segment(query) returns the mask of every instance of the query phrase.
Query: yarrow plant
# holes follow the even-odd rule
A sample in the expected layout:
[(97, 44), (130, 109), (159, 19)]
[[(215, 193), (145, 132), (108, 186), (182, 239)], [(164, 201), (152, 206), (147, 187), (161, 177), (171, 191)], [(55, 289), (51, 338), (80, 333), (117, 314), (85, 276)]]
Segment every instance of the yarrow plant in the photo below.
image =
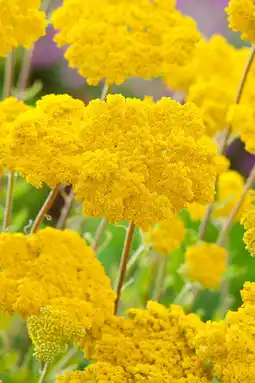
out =
[[(226, 154), (231, 140), (240, 139), (250, 156), (255, 155), (255, 116), (254, 112), (255, 46), (236, 49), (223, 36), (215, 35), (207, 40), (198, 31), (195, 20), (182, 14), (177, 8), (174, 0), (65, 0), (58, 6), (51, 1), (0, 1), (0, 55), (4, 63), (3, 91), (0, 103), (0, 158), (2, 230), (0, 236), (0, 378), (2, 383), (101, 383), (106, 382), (253, 383), (255, 367), (254, 339), (255, 303), (255, 165), (246, 180), (233, 166)], [(28, 87), (36, 41), (45, 35), (48, 24), (55, 28), (54, 41), (58, 47), (65, 47), (64, 55), (70, 68), (75, 68), (95, 93), (102, 87), (101, 96), (93, 97), (86, 102), (70, 94), (42, 92), (40, 87)], [(230, 28), (241, 33), (242, 38), (254, 43), (254, 3), (247, 0), (230, 0), (226, 10)], [(143, 99), (125, 96), (125, 83), (138, 77), (154, 82), (160, 81), (171, 89), (173, 96), (155, 100), (146, 94)], [(182, 94), (182, 102), (175, 101), (175, 96)], [(21, 59), (20, 70), (14, 63)]]

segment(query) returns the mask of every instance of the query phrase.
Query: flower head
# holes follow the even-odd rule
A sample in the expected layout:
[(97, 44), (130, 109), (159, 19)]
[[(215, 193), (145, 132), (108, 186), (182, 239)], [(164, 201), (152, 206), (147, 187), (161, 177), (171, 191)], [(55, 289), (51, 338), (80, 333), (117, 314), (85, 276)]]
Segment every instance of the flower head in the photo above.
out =
[(250, 253), (255, 256), (255, 207), (254, 205), (244, 213), (242, 217), (241, 222), (246, 230), (243, 239)]
[(146, 231), (152, 225), (179, 212), (189, 202), (197, 201), (205, 204), (213, 199), (214, 192), (216, 147), (212, 140), (203, 137), (204, 128), (197, 108), (191, 104), (182, 105), (166, 97), (155, 104), (149, 100), (126, 99), (119, 95), (109, 95), (106, 102), (98, 100), (92, 101), (86, 108), (83, 124), (80, 135), (80, 142), (83, 153), (80, 157), (79, 176), (74, 184), (75, 196), (83, 201), (83, 210), (85, 215), (94, 216), (103, 216), (110, 221), (133, 220)]
[(66, 343), (84, 343), (88, 334), (92, 337), (96, 337), (97, 329), (104, 322), (104, 317), (113, 313), (115, 294), (111, 289), (109, 280), (105, 275), (103, 267), (95, 257), (92, 249), (88, 247), (83, 239), (77, 234), (71, 231), (61, 231), (48, 228), (28, 237), (22, 234), (14, 234), (4, 233), (0, 235), (0, 279), (1, 293), (0, 308), (11, 313), (17, 313), (28, 321), (28, 327), (32, 340), (36, 346), (35, 351), (37, 356), (44, 361), (52, 360), (57, 351), (61, 350)]
[(0, 0), (0, 23), (1, 27), (0, 32), (0, 56), (5, 56), (18, 46), (22, 46), (27, 49), (31, 48), (33, 43), (42, 36), (45, 35), (45, 29), (47, 24), (45, 12), (39, 11), (41, 0)]
[(215, 244), (202, 243), (196, 246), (188, 248), (185, 257), (185, 267), (186, 265), (185, 275), (192, 281), (198, 281), (203, 287), (215, 289), (219, 288), (223, 275), (226, 270), (227, 264), (227, 251), (223, 248)]
[(253, 0), (230, 0), (226, 11), (228, 15), (229, 26), (232, 30), (236, 31), (241, 32), (243, 40), (250, 40), (253, 44), (255, 41), (255, 6)]
[(105, 78), (108, 84), (116, 83), (121, 84), (127, 77), (138, 76), (148, 79), (161, 76), (166, 66), (171, 65), (177, 67), (185, 64), (189, 61), (199, 37), (195, 23), (191, 18), (185, 17), (175, 9), (175, 0), (158, 0), (152, 2), (148, 0), (124, 0), (120, 1), (104, 0), (89, 1), (77, 0), (67, 0), (53, 14), (52, 21), (55, 28), (59, 31), (55, 39), (59, 46), (69, 45), (65, 55), (71, 67), (78, 68), (80, 74), (86, 78), (89, 84), (96, 85)]

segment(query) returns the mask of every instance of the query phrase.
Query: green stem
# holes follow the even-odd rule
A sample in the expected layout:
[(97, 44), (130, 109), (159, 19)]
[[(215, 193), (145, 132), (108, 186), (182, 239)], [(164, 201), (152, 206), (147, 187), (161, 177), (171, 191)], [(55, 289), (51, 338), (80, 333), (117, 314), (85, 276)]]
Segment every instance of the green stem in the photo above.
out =
[(154, 291), (152, 296), (152, 300), (157, 301), (159, 301), (162, 295), (163, 291), (164, 277), (165, 279), (166, 269), (167, 265), (168, 257), (167, 255), (158, 255), (157, 260), (157, 274), (156, 278)]
[(123, 249), (121, 259), (118, 278), (116, 284), (116, 289), (117, 297), (115, 303), (115, 314), (117, 314), (119, 306), (121, 296), (122, 288), (124, 283), (127, 267), (128, 259), (132, 244), (134, 234), (135, 230), (135, 225), (133, 221), (131, 221), (128, 228)]
[(14, 59), (13, 53), (11, 53), (6, 57), (5, 62), (4, 80), (3, 89), (3, 93), (2, 98), (4, 99), (10, 96), (11, 95), (13, 78)]
[(12, 212), (13, 197), (15, 181), (15, 176), (14, 172), (9, 172), (8, 175), (8, 181), (6, 198), (5, 209), (4, 213), (3, 230), (5, 232), (7, 231), (10, 224)]
[(48, 368), (49, 366), (47, 362), (45, 365), (44, 363), (44, 366), (41, 372), (40, 377), (38, 383), (42, 383), (46, 381), (45, 380), (48, 370)]
[(92, 245), (91, 246), (92, 249), (96, 252), (98, 248), (99, 244), (105, 230), (108, 223), (107, 220), (103, 218), (100, 223), (97, 229), (94, 241)]

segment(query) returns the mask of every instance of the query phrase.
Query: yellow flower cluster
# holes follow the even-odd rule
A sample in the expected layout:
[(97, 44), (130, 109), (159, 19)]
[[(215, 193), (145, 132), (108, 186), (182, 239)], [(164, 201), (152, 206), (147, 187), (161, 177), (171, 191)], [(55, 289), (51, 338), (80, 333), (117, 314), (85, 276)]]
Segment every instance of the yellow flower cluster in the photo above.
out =
[(7, 165), (7, 158), (9, 155), (9, 137), (12, 127), (12, 123), (17, 119), (19, 115), (30, 109), (30, 108), (23, 103), (23, 101), (19, 101), (13, 97), (10, 97), (1, 102), (0, 103), (0, 175), (2, 174), (4, 169)]
[(212, 140), (203, 136), (204, 128), (198, 110), (195, 105), (189, 103), (182, 106), (169, 98), (164, 98), (155, 104), (150, 100), (126, 99), (120, 95), (109, 95), (106, 102), (94, 99), (86, 108), (80, 136), (80, 143), (83, 152), (80, 158), (78, 181), (74, 182), (75, 196), (83, 202), (83, 211), (85, 216), (102, 216), (111, 221), (132, 220), (146, 231), (152, 225), (177, 213), (190, 202), (207, 203), (213, 199), (216, 168), (215, 163), (216, 147)]
[(255, 154), (255, 122), (254, 101), (253, 103), (233, 106), (229, 111), (228, 120), (231, 125), (234, 129), (236, 131), (240, 132), (240, 136), (241, 140), (245, 143), (245, 147), (248, 152)]
[(241, 308), (236, 312), (228, 312), (225, 320), (220, 322), (207, 322), (205, 328), (200, 328), (196, 340), (197, 354), (206, 361), (210, 361), (214, 375), (224, 383), (234, 383), (239, 382), (246, 383), (250, 383), (254, 381), (255, 362), (255, 352), (254, 345), (255, 331), (254, 327), (255, 313), (255, 283), (246, 283), (242, 292), (243, 304)]
[[(202, 112), (207, 134), (213, 137), (218, 131), (222, 131), (227, 126), (227, 118), (229, 107), (235, 103), (236, 94), (247, 61), (249, 56), (249, 48), (237, 49), (228, 43), (224, 37), (215, 34), (209, 41), (201, 40), (197, 45), (194, 55), (193, 60), (186, 66), (175, 71), (170, 71), (168, 76), (164, 77), (167, 84), (175, 89), (180, 89), (187, 92), (187, 100), (193, 102), (200, 107)], [(249, 103), (254, 97), (254, 87), (255, 71), (253, 65), (249, 75), (249, 80), (245, 86), (245, 90), (241, 101)]]
[(45, 35), (46, 21), (46, 17), (45, 12), (39, 11), (41, 0), (0, 0), (0, 56), (5, 56), (18, 46), (22, 46), (28, 49), (31, 48), (33, 43), (42, 36)]
[(176, 249), (180, 247), (181, 243), (184, 239), (185, 233), (185, 227), (183, 221), (177, 217), (172, 217), (174, 218), (164, 220), (162, 221), (146, 235), (146, 242), (150, 243), (155, 251), (159, 254), (163, 255), (167, 255)]
[(226, 9), (227, 15), (228, 13), (229, 26), (232, 30), (237, 31), (242, 33), (242, 39), (249, 40), (253, 43), (255, 42), (255, 5), (253, 0), (230, 0), (230, 1)]
[(243, 238), (244, 242), (247, 246), (248, 249), (251, 254), (255, 256), (255, 204), (251, 209), (246, 211), (243, 216), (241, 220), (241, 223), (245, 226), (243, 227), (247, 230), (245, 233)]
[[(215, 207), (214, 205), (213, 218), (225, 218), (229, 216), (232, 210), (240, 198), (243, 191), (244, 184), (244, 180), (242, 176), (238, 173), (234, 171), (230, 170), (221, 174), (218, 179), (218, 186)], [(187, 209), (189, 211), (192, 221), (200, 220), (205, 216), (206, 207), (202, 205), (196, 204), (190, 204)], [(235, 220), (239, 220), (244, 212), (251, 207), (255, 199), (254, 193), (251, 189), (247, 194), (240, 209), (238, 213), (235, 217)]]
[(87, 78), (89, 84), (96, 85), (104, 78), (108, 84), (116, 83), (120, 84), (129, 76), (138, 76), (148, 79), (161, 76), (164, 72), (172, 67), (179, 67), (190, 61), (196, 44), (200, 37), (194, 21), (190, 17), (185, 17), (175, 9), (175, 0), (158, 0), (154, 1), (146, 0), (65, 0), (62, 6), (53, 13), (52, 21), (54, 26), (59, 32), (54, 39), (59, 46), (69, 45), (65, 55), (70, 67), (78, 68), (80, 74)]
[(27, 180), (37, 187), (45, 182), (52, 187), (60, 183), (67, 184), (71, 184), (77, 174), (77, 161), (76, 157), (79, 152), (79, 143), (78, 141), (79, 131), (84, 114), (85, 106), (82, 101), (73, 99), (67, 95), (47, 95), (37, 102), (36, 108), (29, 108), (20, 102), (12, 98), (4, 101), (0, 103), (0, 114), (2, 110), (6, 115), (0, 123), (3, 128), (0, 132), (1, 141), (0, 145), (5, 149), (0, 154), (5, 158), (0, 158), (4, 166), (10, 170), (15, 170), (26, 176)]
[(226, 270), (227, 266), (227, 261), (228, 255), (226, 250), (216, 244), (202, 243), (195, 246), (188, 248), (185, 255), (185, 276), (192, 281), (198, 281), (203, 287), (211, 289), (218, 289), (220, 285), (223, 275)]
[(115, 317), (103, 328), (102, 339), (95, 342), (92, 358), (95, 362), (82, 372), (78, 371), (57, 378), (57, 383), (112, 382), (120, 383), (143, 382), (148, 381), (154, 383), (210, 383), (205, 367), (194, 351), (194, 339), (198, 330), (203, 324), (195, 314), (185, 315), (181, 307), (174, 305), (169, 309), (155, 302), (149, 302), (147, 310), (131, 309), (128, 314), (129, 318)]
[(51, 228), (47, 228), (28, 237), (22, 234), (1, 233), (0, 238), (0, 273), (1, 309), (13, 313), (17, 313), (27, 320), (29, 333), (35, 346), (35, 352), (37, 357), (45, 361), (51, 361), (57, 352), (61, 350), (66, 343), (86, 343), (86, 336), (95, 337), (106, 316), (113, 314), (115, 295), (110, 286), (110, 281), (105, 274), (102, 266), (96, 258), (92, 249), (88, 247), (83, 239), (77, 234), (71, 231), (59, 231)]

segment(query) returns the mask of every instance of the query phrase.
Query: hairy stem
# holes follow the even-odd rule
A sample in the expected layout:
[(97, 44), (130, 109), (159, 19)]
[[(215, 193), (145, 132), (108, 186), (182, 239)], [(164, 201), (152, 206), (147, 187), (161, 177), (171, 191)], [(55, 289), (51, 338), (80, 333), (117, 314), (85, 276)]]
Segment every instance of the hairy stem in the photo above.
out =
[(128, 259), (132, 244), (134, 234), (135, 230), (135, 225), (133, 221), (131, 221), (128, 228), (126, 235), (125, 241), (121, 258), (121, 262), (120, 265), (118, 278), (116, 284), (116, 289), (117, 297), (115, 303), (115, 313), (116, 315), (119, 307), (119, 306), (122, 288), (124, 283), (127, 267)]
[(9, 172), (8, 175), (8, 181), (6, 198), (4, 215), (3, 228), (3, 232), (7, 231), (10, 224), (12, 211), (13, 194), (14, 190), (15, 180), (15, 176), (14, 172)]
[(33, 234), (37, 232), (46, 214), (53, 204), (59, 192), (60, 188), (60, 186), (58, 185), (53, 189), (52, 189), (43, 205), (36, 218), (31, 229), (30, 235), (31, 234)]
[(166, 265), (167, 267), (168, 256), (166, 255), (158, 255), (157, 260), (157, 275), (154, 290), (152, 297), (152, 300), (157, 301), (159, 301), (163, 292), (163, 284), (166, 273)]
[(60, 216), (57, 222), (56, 227), (57, 229), (62, 230), (65, 226), (66, 221), (71, 211), (74, 199), (74, 194), (72, 190), (71, 190), (68, 196), (66, 197), (64, 206), (63, 207), (61, 211)]
[(4, 99), (10, 96), (11, 94), (13, 80), (13, 76), (14, 58), (13, 53), (11, 53), (6, 57), (5, 62), (4, 76), (3, 93), (2, 98)]
[[(246, 63), (238, 88), (234, 104), (238, 105), (240, 102), (242, 98), (247, 80), (249, 74), (253, 63), (254, 62), (255, 52), (255, 46), (254, 44), (251, 48), (249, 57)], [(212, 203), (208, 205), (206, 214), (202, 222), (201, 221), (200, 234), (199, 236), (200, 240), (203, 240), (206, 234), (207, 227), (211, 217), (213, 210), (215, 201), (212, 202)], [(219, 149), (219, 154), (224, 155), (228, 144), (229, 138), (232, 132), (232, 128), (229, 124), (225, 130), (224, 136)], [(218, 178), (217, 176), (215, 183), (215, 190), (217, 190), (218, 182)]]
[(105, 230), (108, 223), (106, 219), (103, 218), (100, 223), (98, 227), (96, 232), (94, 241), (92, 245), (91, 246), (92, 249), (96, 252), (98, 248), (99, 244)]
[(48, 368), (49, 366), (47, 362), (45, 365), (44, 363), (44, 366), (41, 372), (40, 377), (38, 381), (38, 383), (42, 383), (46, 381), (45, 380), (48, 370)]

